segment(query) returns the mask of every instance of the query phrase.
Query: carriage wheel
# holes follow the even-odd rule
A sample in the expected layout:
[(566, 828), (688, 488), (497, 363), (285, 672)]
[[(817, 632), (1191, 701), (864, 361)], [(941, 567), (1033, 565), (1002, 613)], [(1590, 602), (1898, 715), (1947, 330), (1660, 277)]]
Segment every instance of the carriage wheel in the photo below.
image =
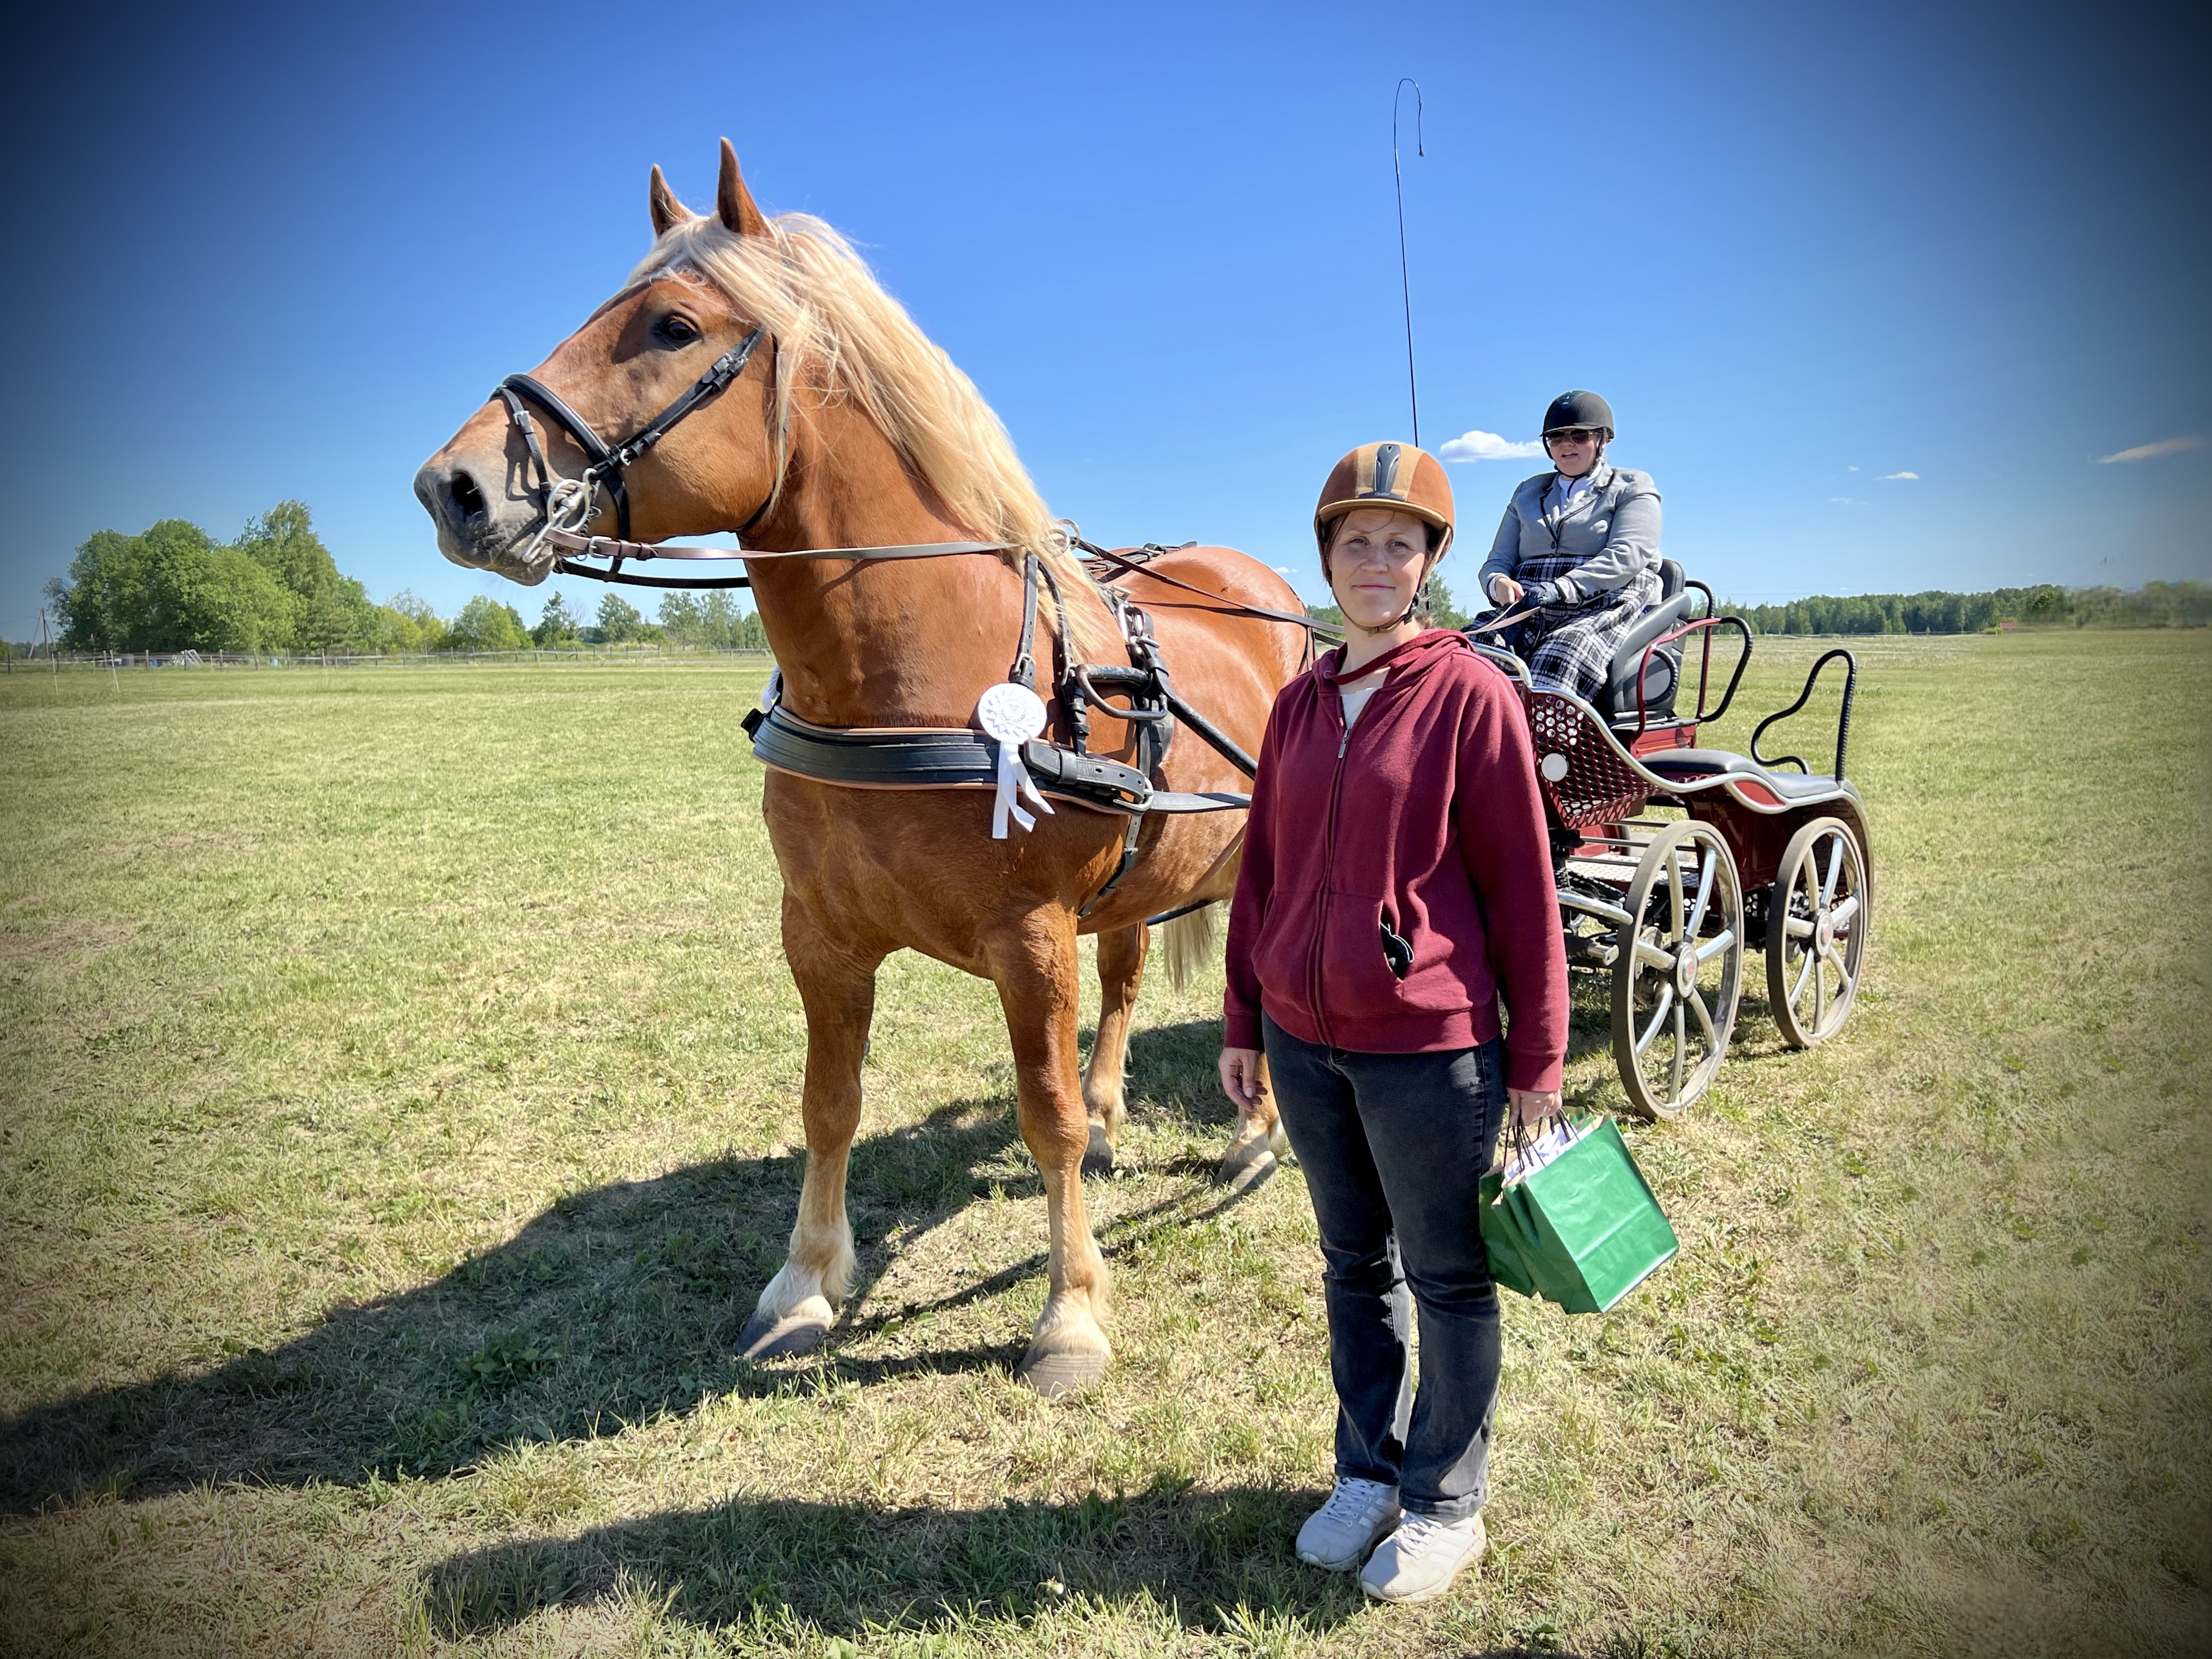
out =
[(1617, 1066), (1632, 1110), (1647, 1118), (1673, 1118), (1707, 1088), (1724, 1058), (1740, 995), (1744, 945), (1743, 902), (1736, 866), (1726, 842), (1706, 823), (1686, 821), (1669, 826), (1649, 845), (1629, 887), (1626, 908), (1631, 919), (1619, 929), (1613, 975), (1613, 1036)]
[(1859, 979), (1861, 960), (1870, 921), (1863, 855), (1855, 831), (1841, 818), (1819, 817), (1798, 830), (1785, 849), (1770, 898), (1766, 966), (1770, 1008), (1785, 1042), (1793, 1048), (1808, 1048), (1837, 1033), (1847, 1017)]

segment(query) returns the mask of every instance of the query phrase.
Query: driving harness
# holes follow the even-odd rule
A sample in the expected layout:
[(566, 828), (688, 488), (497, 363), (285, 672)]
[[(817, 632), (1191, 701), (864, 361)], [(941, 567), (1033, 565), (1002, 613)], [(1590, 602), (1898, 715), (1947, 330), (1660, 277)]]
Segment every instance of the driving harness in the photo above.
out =
[[(1251, 778), (1255, 761), (1176, 692), (1148, 617), (1113, 582), (1138, 571), (1237, 613), (1305, 628), (1309, 658), (1316, 635), (1334, 635), (1304, 615), (1243, 604), (1145, 566), (1170, 548), (1151, 544), (1132, 556), (1110, 551), (1071, 536), (1115, 622), (1129, 659), (1127, 665), (1073, 662), (1065, 628), (1054, 631), (1050, 690), (1068, 736), (1066, 744), (1034, 738), (1020, 744), (1020, 763), (1038, 791), (1088, 809), (1121, 814), (1127, 819), (1118, 866), (1078, 913), (1090, 916), (1133, 868), (1141, 828), (1147, 816), (1249, 809), (1249, 793), (1170, 792), (1157, 781), (1179, 722)], [(1010, 543), (975, 541), (799, 550), (678, 549), (632, 541), (623, 471), (686, 416), (738, 378), (766, 336), (758, 325), (683, 393), (629, 438), (611, 445), (561, 398), (529, 374), (508, 375), (495, 391), (526, 442), (545, 520), (525, 555), (555, 547), (554, 570), (596, 580), (662, 588), (750, 587), (750, 578), (654, 578), (623, 572), (625, 561), (805, 557), (864, 561), (1023, 552), (1024, 607), (1018, 646), (1006, 679), (1036, 693), (1035, 640), (1041, 576), (1063, 619), (1069, 614), (1057, 578), (1033, 550)], [(972, 728), (835, 728), (813, 725), (782, 706), (779, 676), (772, 677), (769, 697), (743, 720), (757, 757), (768, 766), (828, 783), (863, 788), (996, 788), (1000, 771), (993, 738)], [(555, 475), (526, 404), (534, 404), (577, 441), (591, 462), (577, 479)], [(1136, 765), (1089, 753), (1089, 710), (1094, 708), (1133, 725)], [(617, 538), (585, 534), (603, 488), (615, 506)], [(774, 491), (737, 532), (739, 540), (761, 520)], [(1116, 694), (1129, 699), (1126, 708), (1108, 702)], [(1148, 919), (1158, 922), (1200, 905)], [(580, 561), (606, 558), (604, 569)]]

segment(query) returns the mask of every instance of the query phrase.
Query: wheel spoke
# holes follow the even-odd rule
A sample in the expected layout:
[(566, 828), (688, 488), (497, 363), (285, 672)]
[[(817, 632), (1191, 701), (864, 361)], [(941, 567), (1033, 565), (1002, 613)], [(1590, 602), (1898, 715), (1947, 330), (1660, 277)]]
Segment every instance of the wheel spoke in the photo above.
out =
[(1859, 896), (1853, 894), (1835, 905), (1830, 915), (1832, 932), (1839, 934), (1846, 931), (1851, 920), (1857, 915), (1860, 906)]
[(1686, 997), (1687, 1002), (1695, 1013), (1707, 1043), (1712, 1049), (1718, 1049), (1721, 1045), (1716, 1029), (1708, 1009), (1701, 996), (1694, 989)]
[(1810, 921), (1793, 915), (1784, 918), (1784, 932), (1790, 938), (1802, 939), (1811, 937), (1815, 931), (1815, 924)]
[(1814, 995), (1813, 1026), (1816, 1031), (1823, 1023), (1826, 1002), (1826, 988), (1825, 963), (1820, 954), (1816, 951), (1813, 955)]
[(1662, 973), (1670, 973), (1675, 962), (1673, 955), (1639, 937), (1635, 946), (1635, 959), (1639, 967), (1649, 968)]
[(1828, 966), (1834, 972), (1836, 995), (1839, 998), (1848, 992), (1851, 981), (1848, 969), (1840, 954), (1832, 947), (1822, 954)]
[(1833, 846), (1827, 871), (1822, 883), (1820, 899), (1821, 907), (1825, 908), (1832, 902), (1836, 882), (1843, 863), (1844, 850), (1844, 836), (1838, 835), (1833, 838)]
[(1697, 895), (1686, 928), (1686, 937), (1695, 939), (1703, 924), (1711, 895), (1717, 868), (1717, 854), (1708, 849), (1703, 861)]
[(1667, 858), (1669, 906), (1669, 926), (1663, 937), (1673, 941), (1680, 940), (1686, 912), (1686, 900), (1681, 876), (1680, 859), (1677, 852), (1670, 851)]
[(1696, 959), (1701, 964), (1717, 954), (1732, 947), (1735, 941), (1735, 929), (1729, 928), (1725, 930), (1696, 951)]
[(1669, 1101), (1679, 1101), (1683, 1092), (1684, 1075), (1686, 1043), (1686, 1017), (1685, 1008), (1678, 1002), (1674, 1010), (1674, 1050), (1671, 1072), (1672, 1079)]
[(1797, 978), (1790, 993), (1789, 1001), (1793, 1009), (1802, 996), (1814, 970), (1817, 958), (1817, 952), (1808, 950), (1804, 954)]
[(1672, 983), (1662, 986), (1661, 995), (1649, 1026), (1636, 1043), (1636, 1051), (1639, 1056), (1646, 1051), (1655, 1038), (1674, 1001), (1674, 991)]

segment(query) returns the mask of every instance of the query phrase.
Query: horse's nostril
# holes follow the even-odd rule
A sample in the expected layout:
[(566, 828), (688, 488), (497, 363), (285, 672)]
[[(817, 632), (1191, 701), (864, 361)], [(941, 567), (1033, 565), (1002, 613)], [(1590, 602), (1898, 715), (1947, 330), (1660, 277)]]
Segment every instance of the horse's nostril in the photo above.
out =
[(465, 471), (456, 471), (451, 478), (448, 488), (453, 500), (464, 520), (482, 516), (486, 511), (485, 501), (471, 477)]

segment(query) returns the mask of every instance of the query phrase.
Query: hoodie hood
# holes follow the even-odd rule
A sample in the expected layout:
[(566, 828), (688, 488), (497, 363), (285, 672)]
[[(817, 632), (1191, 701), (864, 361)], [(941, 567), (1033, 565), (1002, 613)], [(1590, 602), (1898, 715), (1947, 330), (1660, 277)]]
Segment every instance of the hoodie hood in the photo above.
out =
[(1463, 653), (1478, 656), (1464, 635), (1454, 629), (1431, 629), (1394, 647), (1363, 665), (1349, 677), (1339, 672), (1346, 647), (1340, 647), (1317, 659), (1312, 671), (1319, 684), (1334, 689), (1347, 678), (1362, 678), (1386, 666), (1391, 669), (1390, 683), (1396, 684), (1422, 675), (1444, 657)]

